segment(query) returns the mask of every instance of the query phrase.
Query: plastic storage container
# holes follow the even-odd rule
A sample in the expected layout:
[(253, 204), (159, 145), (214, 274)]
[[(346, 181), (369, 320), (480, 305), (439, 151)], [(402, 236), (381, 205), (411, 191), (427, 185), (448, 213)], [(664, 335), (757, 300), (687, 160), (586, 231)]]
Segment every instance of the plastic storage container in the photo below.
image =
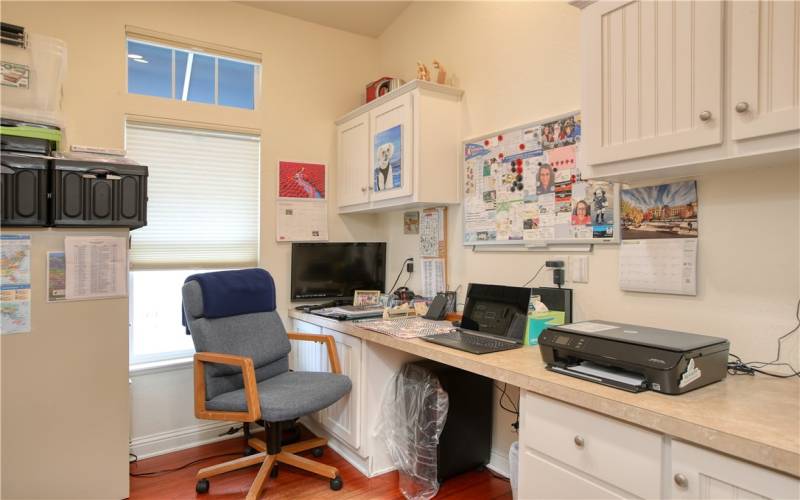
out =
[(62, 85), (66, 74), (67, 54), (66, 44), (61, 40), (36, 34), (29, 34), (27, 48), (3, 45), (2, 69), (3, 77), (3, 84), (0, 88), (0, 104), (4, 118), (11, 118), (26, 121), (60, 126), (62, 121), (61, 112), (61, 96)]
[(0, 225), (5, 226), (45, 226), (48, 222), (48, 159), (30, 157), (3, 152), (0, 158), (2, 172), (0, 183), (0, 193), (2, 193), (2, 214)]
[(146, 225), (147, 191), (147, 182), (148, 170), (146, 166), (100, 162), (69, 160), (52, 160), (51, 167), (52, 199), (52, 224), (56, 226), (104, 226), (138, 228)]
[(45, 155), (49, 156), (52, 152), (57, 151), (61, 138), (61, 131), (57, 127), (31, 123), (5, 118), (0, 119), (0, 147), (3, 151), (24, 152)]

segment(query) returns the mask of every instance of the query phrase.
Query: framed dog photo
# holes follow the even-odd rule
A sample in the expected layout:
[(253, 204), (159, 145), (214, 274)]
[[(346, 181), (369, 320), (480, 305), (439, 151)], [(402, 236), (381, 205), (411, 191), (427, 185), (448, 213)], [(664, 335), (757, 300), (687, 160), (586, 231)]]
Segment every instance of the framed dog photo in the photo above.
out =
[(402, 135), (401, 124), (380, 132), (375, 135), (374, 140), (374, 150), (373, 154), (374, 168), (374, 191), (377, 192), (400, 188), (402, 185), (402, 167), (401, 163), (402, 155)]
[(367, 306), (371, 306), (380, 304), (380, 298), (381, 292), (377, 290), (356, 290), (354, 293), (353, 305), (362, 307)]

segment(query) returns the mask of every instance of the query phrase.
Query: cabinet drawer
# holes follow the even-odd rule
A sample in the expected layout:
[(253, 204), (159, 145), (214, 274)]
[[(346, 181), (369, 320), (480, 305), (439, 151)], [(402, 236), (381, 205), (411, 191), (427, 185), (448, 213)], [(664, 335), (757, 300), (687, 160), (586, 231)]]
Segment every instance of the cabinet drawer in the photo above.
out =
[(649, 498), (659, 497), (661, 485), (661, 460), (663, 437), (658, 434), (576, 407), (525, 391), (522, 396), (521, 407), (521, 444), (638, 496)]
[(519, 498), (526, 500), (583, 499), (605, 500), (610, 499), (622, 499), (631, 496), (621, 494), (603, 485), (598, 484), (564, 467), (550, 461), (542, 457), (528, 448), (520, 449), (519, 475)]

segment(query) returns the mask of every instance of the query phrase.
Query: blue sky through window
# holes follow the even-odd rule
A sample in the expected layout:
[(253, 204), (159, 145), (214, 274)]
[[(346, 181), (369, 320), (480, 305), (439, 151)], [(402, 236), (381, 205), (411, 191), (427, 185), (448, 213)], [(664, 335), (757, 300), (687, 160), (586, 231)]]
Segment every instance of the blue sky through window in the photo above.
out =
[(258, 75), (258, 64), (224, 58), (132, 40), (128, 40), (128, 92), (138, 94), (249, 109), (255, 109), (255, 82)]

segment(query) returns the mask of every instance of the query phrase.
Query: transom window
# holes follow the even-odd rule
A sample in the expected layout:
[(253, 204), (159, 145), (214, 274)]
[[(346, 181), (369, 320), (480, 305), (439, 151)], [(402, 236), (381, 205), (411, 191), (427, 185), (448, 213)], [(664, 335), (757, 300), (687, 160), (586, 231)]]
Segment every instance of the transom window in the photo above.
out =
[(199, 103), (212, 104), (254, 110), (256, 102), (260, 65), (254, 62), (236, 59), (128, 37), (127, 43), (128, 93), (168, 98)]

